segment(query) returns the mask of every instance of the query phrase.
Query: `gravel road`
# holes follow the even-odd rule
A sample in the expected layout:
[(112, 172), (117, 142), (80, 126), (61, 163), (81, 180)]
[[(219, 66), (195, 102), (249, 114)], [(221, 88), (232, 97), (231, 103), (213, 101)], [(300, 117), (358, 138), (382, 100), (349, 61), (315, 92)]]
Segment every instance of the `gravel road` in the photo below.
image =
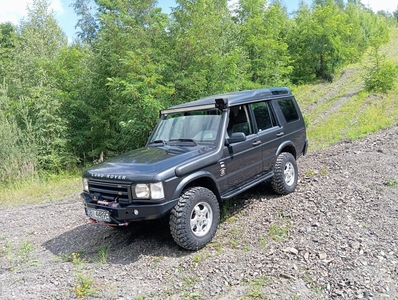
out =
[(166, 220), (138, 223), (126, 229), (109, 228), (89, 223), (83, 213), (83, 206), (77, 193), (57, 203), (5, 209), (0, 212), (0, 299), (70, 299), (84, 296), (88, 299), (398, 299), (398, 125), (354, 142), (346, 141), (324, 150), (311, 152), (298, 161), (300, 176), (296, 192), (286, 196), (275, 196), (268, 184), (262, 184), (231, 200), (222, 208), (223, 220), (213, 241), (199, 252), (185, 252), (173, 242)]

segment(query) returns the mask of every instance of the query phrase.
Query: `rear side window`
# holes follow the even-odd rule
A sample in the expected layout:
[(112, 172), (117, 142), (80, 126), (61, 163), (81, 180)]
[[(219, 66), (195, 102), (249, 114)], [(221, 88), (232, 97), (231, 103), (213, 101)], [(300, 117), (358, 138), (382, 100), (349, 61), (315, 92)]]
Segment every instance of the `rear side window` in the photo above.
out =
[(299, 116), (298, 114), (292, 98), (286, 98), (288, 99), (284, 99), (278, 100), (278, 103), (283, 115), (284, 115), (285, 119), (287, 123), (293, 122), (299, 120)]
[(277, 125), (275, 119), (272, 109), (271, 109), (269, 101), (265, 101), (267, 102), (261, 102), (252, 104), (252, 108), (256, 121), (259, 132), (273, 127)]

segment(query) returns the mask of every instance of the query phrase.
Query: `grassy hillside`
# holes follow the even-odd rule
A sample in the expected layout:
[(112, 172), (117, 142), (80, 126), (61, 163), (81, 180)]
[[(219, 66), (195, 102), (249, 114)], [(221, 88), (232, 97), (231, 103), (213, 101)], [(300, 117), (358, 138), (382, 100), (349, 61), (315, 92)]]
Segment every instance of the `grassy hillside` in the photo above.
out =
[[(307, 122), (307, 132), (310, 143), (310, 150), (325, 148), (339, 141), (349, 139), (355, 140), (378, 130), (398, 123), (398, 87), (386, 94), (375, 94), (366, 92), (364, 86), (364, 79), (366, 75), (366, 68), (371, 62), (369, 55), (367, 53), (361, 63), (354, 64), (349, 66), (338, 75), (332, 83), (322, 83), (311, 85), (304, 85), (293, 88), (304, 115)], [(386, 55), (386, 59), (398, 64), (398, 29), (394, 28), (391, 32), (391, 41), (382, 47), (381, 52)]]

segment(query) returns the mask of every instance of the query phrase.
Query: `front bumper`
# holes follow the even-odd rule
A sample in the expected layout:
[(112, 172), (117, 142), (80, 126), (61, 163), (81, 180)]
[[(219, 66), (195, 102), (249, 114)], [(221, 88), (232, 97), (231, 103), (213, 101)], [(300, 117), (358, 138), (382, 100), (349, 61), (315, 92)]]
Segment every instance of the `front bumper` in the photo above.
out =
[(100, 222), (94, 219), (89, 218), (96, 223), (103, 223), (107, 225), (124, 226), (133, 221), (138, 221), (145, 220), (156, 219), (160, 218), (170, 212), (170, 211), (177, 203), (179, 199), (174, 199), (167, 201), (159, 203), (143, 203), (131, 204), (127, 206), (122, 206), (116, 202), (111, 202), (103, 204), (99, 204), (93, 200), (91, 196), (86, 192), (81, 193), (81, 197), (85, 206), (85, 212), (88, 217), (87, 208), (93, 209), (104, 210), (108, 211), (110, 216), (111, 222)]

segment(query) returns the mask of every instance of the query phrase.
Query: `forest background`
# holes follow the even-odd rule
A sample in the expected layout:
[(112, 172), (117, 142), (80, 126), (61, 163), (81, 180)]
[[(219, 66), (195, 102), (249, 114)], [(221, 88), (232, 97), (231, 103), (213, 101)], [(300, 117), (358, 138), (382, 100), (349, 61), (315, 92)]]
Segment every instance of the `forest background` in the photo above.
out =
[(71, 173), (95, 162), (103, 155), (107, 158), (144, 145), (158, 117), (160, 109), (209, 95), (230, 91), (277, 86), (288, 86), (295, 90), (317, 82), (332, 82), (347, 65), (360, 62), (365, 54), (370, 56), (371, 62), (364, 76), (366, 92), (384, 94), (394, 89), (397, 75), (397, 63), (386, 59), (380, 49), (390, 38), (398, 23), (398, 9), (392, 14), (382, 11), (374, 13), (358, 0), (315, 0), (311, 5), (301, 2), (297, 11), (289, 16), (281, 1), (240, 0), (234, 9), (229, 8), (226, 0), (178, 0), (170, 15), (162, 13), (155, 0), (130, 1), (116, 0), (76, 0), (73, 5), (78, 18), (78, 38), (70, 44), (57, 23), (47, 0), (34, 0), (26, 16), (18, 25), (0, 23), (0, 166), (0, 184), (4, 186)]

